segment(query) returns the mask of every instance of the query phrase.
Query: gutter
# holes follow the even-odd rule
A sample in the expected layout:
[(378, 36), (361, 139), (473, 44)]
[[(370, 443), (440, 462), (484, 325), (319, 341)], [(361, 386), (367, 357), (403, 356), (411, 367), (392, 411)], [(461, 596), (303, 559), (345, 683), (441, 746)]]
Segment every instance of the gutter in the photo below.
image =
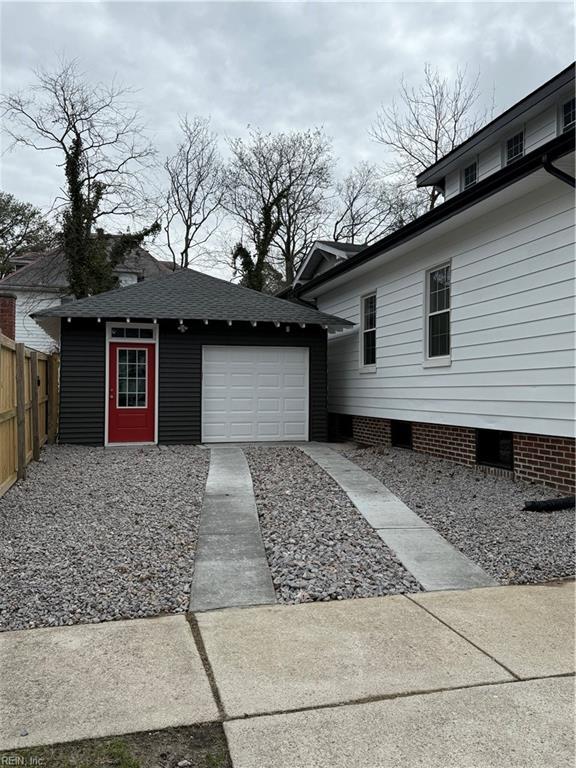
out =
[(521, 119), (525, 112), (536, 107), (543, 101), (555, 95), (574, 81), (575, 73), (575, 63), (573, 62), (566, 68), (513, 105), (480, 129), (438, 161), (420, 173), (416, 178), (418, 187), (427, 186), (432, 182), (433, 177), (440, 173), (452, 162), (462, 158), (466, 154), (487, 138)]
[[(429, 230), (536, 171), (544, 167), (544, 162), (553, 160), (574, 150), (575, 129), (572, 129), (526, 155), (512, 164), (501, 169), (464, 191), (379, 241), (375, 242), (341, 264), (336, 266), (301, 286), (293, 288), (293, 293), (297, 297), (359, 266)], [(569, 175), (552, 166), (554, 175), (562, 174), (562, 180), (572, 179)]]
[(542, 165), (545, 171), (551, 175), (566, 183), (573, 188), (576, 188), (576, 181), (574, 177), (562, 170), (554, 166), (551, 162), (547, 154), (544, 154), (542, 158)]

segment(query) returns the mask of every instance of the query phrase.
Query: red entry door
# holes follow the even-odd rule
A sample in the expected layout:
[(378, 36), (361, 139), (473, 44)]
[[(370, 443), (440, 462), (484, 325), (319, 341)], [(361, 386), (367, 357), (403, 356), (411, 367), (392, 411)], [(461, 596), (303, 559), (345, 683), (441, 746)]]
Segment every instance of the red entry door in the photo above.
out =
[(155, 441), (155, 345), (135, 342), (111, 342), (109, 346), (109, 383), (108, 402), (109, 408), (108, 443), (146, 443)]

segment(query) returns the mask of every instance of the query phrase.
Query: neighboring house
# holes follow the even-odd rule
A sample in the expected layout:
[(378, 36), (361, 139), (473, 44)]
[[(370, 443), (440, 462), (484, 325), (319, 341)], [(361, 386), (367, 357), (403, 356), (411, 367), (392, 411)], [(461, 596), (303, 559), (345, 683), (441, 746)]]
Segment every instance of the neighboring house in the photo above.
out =
[(172, 260), (157, 260), (160, 265), (169, 271), (175, 271), (185, 268), (180, 265), (176, 263)]
[(565, 489), (574, 488), (574, 127), (575, 123), (574, 64), (506, 111), (418, 177), (419, 186), (434, 185), (444, 190), (445, 203), (328, 270), (313, 252), (301, 269), (293, 290), (295, 297), (353, 322), (355, 327), (330, 336), (328, 347), (329, 409), (341, 431), (364, 443), (401, 445), (471, 465), (478, 464)]
[(349, 322), (303, 305), (263, 294), (187, 268), (162, 277), (42, 311), (34, 317), (61, 347), (60, 442), (103, 445), (115, 443), (162, 443), (185, 444), (204, 442), (291, 440), (327, 440), (326, 365), (327, 332), (351, 326)]
[[(12, 261), (17, 269), (0, 281), (0, 294), (11, 294), (16, 297), (15, 318), (15, 340), (35, 349), (49, 353), (56, 348), (54, 339), (47, 335), (31, 316), (42, 309), (59, 305), (69, 299), (65, 257), (61, 248), (57, 248), (41, 253), (27, 252)], [(139, 247), (132, 250), (115, 270), (119, 284), (123, 286), (168, 273), (168, 269), (158, 262), (144, 249)]]

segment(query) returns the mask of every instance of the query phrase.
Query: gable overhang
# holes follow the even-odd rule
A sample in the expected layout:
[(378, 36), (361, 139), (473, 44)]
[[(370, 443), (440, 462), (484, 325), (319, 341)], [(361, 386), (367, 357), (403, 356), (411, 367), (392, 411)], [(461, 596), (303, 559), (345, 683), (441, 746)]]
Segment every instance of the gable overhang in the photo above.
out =
[(434, 164), (418, 175), (416, 179), (418, 187), (431, 186), (443, 187), (446, 174), (459, 165), (462, 158), (470, 153), (478, 154), (493, 145), (497, 139), (496, 134), (503, 132), (509, 134), (514, 132), (515, 128), (519, 129), (525, 122), (556, 103), (562, 92), (566, 92), (568, 98), (573, 95), (575, 75), (575, 63), (571, 65), (511, 107), (478, 131)]
[[(381, 263), (395, 259), (420, 246), (510, 201), (554, 180), (545, 166), (561, 158), (563, 165), (571, 166), (574, 152), (575, 131), (571, 130), (530, 153), (515, 163), (502, 169), (383, 239), (374, 243), (343, 263), (335, 266), (329, 271), (312, 279), (301, 288), (295, 290), (296, 295), (306, 299), (312, 299), (371, 269), (376, 259)], [(564, 183), (557, 179), (558, 184)]]
[[(334, 259), (338, 262), (347, 260), (350, 252), (342, 248), (338, 248), (325, 241), (315, 241), (304, 259), (297, 272), (291, 287), (293, 288), (304, 283), (313, 276), (322, 262)], [(277, 294), (280, 296), (287, 295), (289, 289), (285, 289)]]

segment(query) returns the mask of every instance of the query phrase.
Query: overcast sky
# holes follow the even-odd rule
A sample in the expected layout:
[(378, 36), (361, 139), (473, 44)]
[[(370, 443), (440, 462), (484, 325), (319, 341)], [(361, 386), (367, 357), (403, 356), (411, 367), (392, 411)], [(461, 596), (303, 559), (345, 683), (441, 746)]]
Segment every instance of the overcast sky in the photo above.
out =
[[(494, 87), (496, 115), (572, 62), (574, 27), (572, 3), (273, 3), (162, 2), (52, 3), (2, 2), (1, 7), (1, 87), (4, 92), (27, 86), (33, 67), (54, 65), (59, 55), (78, 58), (81, 67), (92, 80), (108, 81), (115, 75), (136, 89), (153, 140), (162, 154), (171, 151), (177, 138), (177, 114), (211, 115), (214, 128), (222, 135), (243, 135), (249, 123), (270, 130), (322, 126), (333, 139), (341, 170), (361, 159), (382, 160), (382, 148), (371, 140), (367, 132), (380, 104), (391, 102), (402, 76), (416, 84), (427, 61), (449, 75), (462, 65), (481, 72), (481, 83), (488, 102)], [(1, 188), (46, 209), (62, 181), (53, 154), (20, 149), (10, 153), (2, 151)]]

